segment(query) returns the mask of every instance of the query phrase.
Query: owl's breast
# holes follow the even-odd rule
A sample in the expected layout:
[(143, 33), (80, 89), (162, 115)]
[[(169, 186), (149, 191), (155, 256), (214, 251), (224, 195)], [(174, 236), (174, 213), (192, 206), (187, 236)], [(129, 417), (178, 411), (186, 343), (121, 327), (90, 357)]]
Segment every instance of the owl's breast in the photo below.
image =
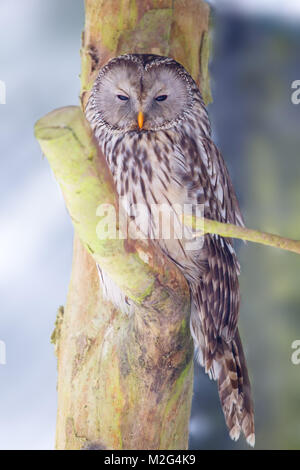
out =
[[(189, 161), (180, 148), (180, 133), (169, 131), (130, 133), (125, 135), (111, 146), (111, 151), (107, 158), (115, 183), (120, 200), (118, 205), (126, 211), (129, 222), (129, 235), (135, 239), (137, 230), (139, 237), (156, 240), (165, 253), (182, 266), (190, 266), (196, 251), (201, 249), (203, 240), (194, 236), (190, 229), (183, 224), (185, 214), (195, 214), (194, 199), (191, 195), (187, 181), (191, 179)], [(195, 215), (202, 216), (199, 212)]]
[(189, 201), (188, 188), (184, 183), (190, 178), (189, 163), (179, 148), (180, 143), (176, 132), (168, 131), (144, 132), (134, 132), (126, 134), (118, 139), (108, 147), (104, 148), (105, 154), (113, 176), (119, 196), (128, 198), (131, 204), (139, 203), (144, 204), (167, 204), (184, 203)]

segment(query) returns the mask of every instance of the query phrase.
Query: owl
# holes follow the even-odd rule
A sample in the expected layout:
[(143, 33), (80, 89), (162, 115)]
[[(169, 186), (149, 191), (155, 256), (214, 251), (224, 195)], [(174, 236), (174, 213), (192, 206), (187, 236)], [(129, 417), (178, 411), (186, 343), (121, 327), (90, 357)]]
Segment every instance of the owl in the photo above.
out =
[[(243, 220), (232, 184), (223, 158), (212, 139), (209, 118), (200, 92), (196, 84), (184, 67), (171, 58), (147, 54), (129, 54), (114, 58), (101, 69), (94, 83), (85, 111), (86, 116), (110, 169), (116, 189), (125, 211), (139, 233), (152, 240), (156, 247), (176, 265), (185, 277), (189, 285), (191, 301), (190, 329), (194, 342), (197, 359), (211, 378), (217, 381), (219, 396), (231, 439), (237, 440), (242, 432), (249, 444), (253, 446), (255, 441), (253, 408), (250, 383), (243, 349), (237, 325), (240, 305), (239, 279), (239, 265), (231, 239), (212, 234), (195, 237), (183, 222), (182, 214), (200, 214), (217, 221), (243, 226)], [(105, 295), (116, 303), (122, 309), (126, 309), (125, 300), (104, 271), (99, 268)]]

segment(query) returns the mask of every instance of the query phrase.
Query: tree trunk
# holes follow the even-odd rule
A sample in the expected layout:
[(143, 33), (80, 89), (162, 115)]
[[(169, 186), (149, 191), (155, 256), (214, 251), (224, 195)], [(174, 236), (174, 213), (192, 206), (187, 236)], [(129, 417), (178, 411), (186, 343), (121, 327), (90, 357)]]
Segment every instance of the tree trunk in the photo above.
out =
[[(58, 360), (58, 403), (56, 449), (186, 449), (188, 444), (188, 431), (193, 383), (193, 347), (189, 332), (189, 295), (186, 282), (176, 268), (166, 260), (159, 259), (151, 247), (122, 240), (105, 240), (96, 235), (98, 220), (96, 212), (99, 203), (116, 204), (114, 189), (103, 156), (99, 154), (80, 108), (70, 107), (51, 112), (36, 124), (36, 136), (60, 184), (75, 230), (72, 273), (67, 302), (64, 311), (60, 309), (53, 338)], [(202, 0), (109, 0), (85, 0), (86, 18), (82, 47), (81, 102), (85, 104), (98, 70), (110, 57), (129, 52), (144, 52), (171, 56), (183, 64), (198, 83), (206, 100), (210, 98), (207, 67), (209, 8)], [(96, 266), (97, 261), (135, 304), (134, 312), (127, 317), (102, 297)]]

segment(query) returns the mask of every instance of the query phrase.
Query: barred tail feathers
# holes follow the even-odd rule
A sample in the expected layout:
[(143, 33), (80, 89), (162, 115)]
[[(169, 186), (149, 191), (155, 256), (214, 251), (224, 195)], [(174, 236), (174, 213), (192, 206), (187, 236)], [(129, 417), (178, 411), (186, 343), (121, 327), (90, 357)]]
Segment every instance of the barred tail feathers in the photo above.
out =
[(213, 357), (205, 342), (206, 342), (199, 323), (199, 314), (196, 322), (192, 320), (195, 313), (192, 310), (191, 319), (191, 330), (196, 349), (196, 357), (199, 363), (204, 367), (210, 378), (217, 381), (220, 400), (224, 415), (226, 424), (229, 430), (230, 437), (235, 441), (239, 438), (242, 431), (249, 445), (254, 446), (255, 442), (254, 415), (253, 404), (251, 394), (251, 389), (246, 362), (238, 329), (233, 339), (227, 342), (223, 338), (219, 337), (217, 341), (217, 345)]
[(213, 364), (214, 374), (218, 383), (218, 391), (227, 426), (231, 437), (234, 441), (238, 439), (242, 430), (248, 443), (253, 447), (255, 443), (254, 417), (250, 383), (244, 354), (238, 330), (233, 340), (228, 343), (221, 339)]

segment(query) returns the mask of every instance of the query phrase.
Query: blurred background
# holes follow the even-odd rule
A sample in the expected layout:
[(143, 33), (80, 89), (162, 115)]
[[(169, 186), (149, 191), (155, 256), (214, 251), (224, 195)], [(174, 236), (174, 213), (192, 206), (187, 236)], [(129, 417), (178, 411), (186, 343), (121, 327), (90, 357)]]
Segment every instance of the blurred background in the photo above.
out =
[[(6, 365), (0, 364), (0, 449), (53, 449), (56, 417), (56, 361), (50, 339), (58, 307), (65, 303), (71, 268), (73, 230), (58, 187), (33, 135), (33, 127), (36, 120), (54, 108), (78, 103), (80, 63), (79, 51), (85, 13), (82, 0), (0, 0), (0, 79), (6, 83), (6, 104), (0, 104), (0, 338), (6, 345)], [(299, 1), (253, 0), (246, 3), (235, 0), (215, 0), (213, 4), (211, 27), (213, 46), (210, 68), (213, 102), (209, 107), (215, 140), (224, 155), (238, 195), (247, 226), (300, 239), (300, 182), (299, 133), (300, 106), (291, 103), (292, 81), (300, 79), (300, 5)], [(252, 382), (256, 413), (256, 449), (300, 449), (300, 367), (291, 362), (293, 340), (300, 340), (300, 256), (263, 246), (237, 243), (237, 248), (242, 270), (240, 278), (242, 298), (240, 326)], [(228, 436), (217, 394), (216, 385), (196, 366), (195, 388), (190, 429), (190, 449), (246, 449), (243, 439), (234, 444)]]

